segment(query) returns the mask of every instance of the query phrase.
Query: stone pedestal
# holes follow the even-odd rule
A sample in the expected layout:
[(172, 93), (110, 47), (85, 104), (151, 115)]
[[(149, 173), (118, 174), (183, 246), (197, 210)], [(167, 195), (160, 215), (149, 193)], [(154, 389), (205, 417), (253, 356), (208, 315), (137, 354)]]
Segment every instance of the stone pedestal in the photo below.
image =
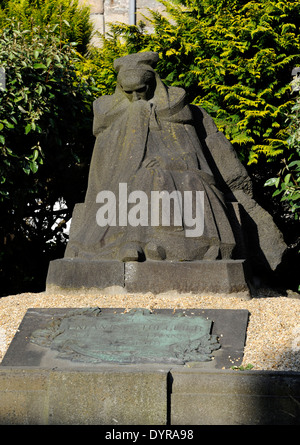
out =
[(250, 295), (245, 276), (245, 260), (227, 260), (180, 262), (154, 261), (138, 262), (104, 261), (90, 261), (79, 259), (63, 258), (51, 262), (49, 267), (46, 285), (46, 292), (55, 292), (59, 289), (66, 292), (75, 292), (79, 290), (87, 292), (96, 292), (117, 286), (119, 292), (160, 294), (174, 291), (181, 294), (233, 294), (242, 298), (249, 299)]

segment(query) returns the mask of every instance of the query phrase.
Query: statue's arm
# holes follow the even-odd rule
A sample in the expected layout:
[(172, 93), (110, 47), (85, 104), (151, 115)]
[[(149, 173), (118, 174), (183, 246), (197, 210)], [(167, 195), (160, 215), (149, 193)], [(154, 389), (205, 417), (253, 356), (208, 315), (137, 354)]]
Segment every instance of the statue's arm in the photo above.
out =
[(213, 165), (211, 167), (213, 171), (216, 170), (229, 189), (233, 192), (236, 190), (242, 190), (247, 194), (252, 196), (252, 183), (246, 169), (240, 161), (232, 145), (222, 132), (219, 131), (211, 116), (201, 107), (197, 107), (197, 118), (196, 120), (199, 137), (207, 152), (207, 155)]
[(96, 99), (93, 104), (94, 121), (93, 122), (93, 134), (96, 136), (107, 128), (111, 126), (119, 117), (123, 115), (126, 108), (126, 102), (123, 97), (118, 92), (114, 94), (109, 96), (108, 95), (102, 96)]
[(244, 210), (242, 219), (243, 225), (243, 233), (248, 239), (247, 243), (249, 250), (254, 262), (262, 267), (268, 267), (272, 270), (275, 270), (282, 260), (286, 247), (283, 237), (273, 220), (272, 216), (257, 203), (253, 196), (252, 189), (252, 182), (245, 168), (239, 160), (237, 155), (232, 145), (222, 132), (218, 130), (213, 120), (205, 110), (198, 108), (199, 125), (203, 146), (215, 167), (217, 173), (213, 172), (223, 181), (225, 197), (230, 201), (237, 201)]

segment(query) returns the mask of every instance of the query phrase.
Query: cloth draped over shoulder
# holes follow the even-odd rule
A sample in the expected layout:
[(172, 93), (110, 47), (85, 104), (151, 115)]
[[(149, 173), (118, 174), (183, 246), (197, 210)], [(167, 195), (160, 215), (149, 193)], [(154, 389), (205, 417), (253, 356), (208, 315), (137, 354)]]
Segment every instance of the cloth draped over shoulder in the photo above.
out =
[[(156, 79), (155, 93), (150, 100), (141, 100), (130, 102), (118, 83), (114, 95), (100, 97), (94, 103), (94, 117), (93, 130), (96, 140), (91, 162), (84, 208), (78, 222), (77, 227), (70, 238), (67, 253), (69, 257), (80, 257), (96, 259), (113, 259), (124, 260), (124, 249), (129, 246), (138, 249), (143, 260), (152, 259), (187, 261), (209, 259), (231, 258), (235, 245), (234, 235), (229, 221), (223, 195), (217, 187), (212, 172), (204, 155), (196, 130), (191, 107), (186, 102), (186, 95), (183, 89), (175, 87), (166, 87), (155, 73)], [(150, 214), (151, 194), (154, 191), (171, 193), (176, 190), (184, 198), (184, 191), (201, 191), (204, 201), (203, 231), (200, 236), (187, 237), (184, 216), (181, 225), (151, 225)], [(144, 223), (136, 226), (118, 224), (119, 212), (123, 204), (128, 212), (132, 205), (126, 201), (119, 202), (120, 184), (126, 184), (127, 196), (134, 191), (143, 191), (148, 198), (148, 224)], [(114, 216), (116, 223), (102, 227), (97, 223), (96, 216), (101, 204), (97, 203), (97, 195), (102, 191), (112, 192), (116, 198), (116, 212)]]

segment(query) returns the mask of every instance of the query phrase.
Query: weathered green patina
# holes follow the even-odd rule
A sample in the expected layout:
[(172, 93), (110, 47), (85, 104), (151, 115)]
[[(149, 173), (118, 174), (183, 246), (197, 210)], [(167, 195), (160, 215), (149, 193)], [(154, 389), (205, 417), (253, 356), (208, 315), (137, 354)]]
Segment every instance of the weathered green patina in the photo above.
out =
[(31, 337), (31, 342), (58, 351), (60, 357), (75, 361), (91, 363), (111, 362), (116, 363), (166, 363), (183, 364), (188, 361), (199, 362), (211, 360), (212, 352), (220, 348), (216, 335), (211, 335), (212, 321), (198, 315), (194, 316), (180, 314), (152, 313), (148, 310), (142, 309), (137, 309), (121, 313), (102, 313), (99, 308), (78, 309), (63, 317), (56, 317), (43, 329), (36, 330)]

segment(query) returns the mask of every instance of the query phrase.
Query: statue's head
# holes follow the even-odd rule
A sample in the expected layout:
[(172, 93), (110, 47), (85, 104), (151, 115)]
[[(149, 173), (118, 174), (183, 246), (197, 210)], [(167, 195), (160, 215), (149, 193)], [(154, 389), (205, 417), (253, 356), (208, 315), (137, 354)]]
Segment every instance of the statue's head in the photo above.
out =
[(158, 59), (158, 54), (154, 52), (146, 52), (144, 53), (139, 53), (126, 56), (115, 60), (114, 67), (118, 73), (117, 81), (119, 86), (130, 102), (140, 100), (150, 100), (154, 95), (156, 84), (156, 75), (154, 69)]

